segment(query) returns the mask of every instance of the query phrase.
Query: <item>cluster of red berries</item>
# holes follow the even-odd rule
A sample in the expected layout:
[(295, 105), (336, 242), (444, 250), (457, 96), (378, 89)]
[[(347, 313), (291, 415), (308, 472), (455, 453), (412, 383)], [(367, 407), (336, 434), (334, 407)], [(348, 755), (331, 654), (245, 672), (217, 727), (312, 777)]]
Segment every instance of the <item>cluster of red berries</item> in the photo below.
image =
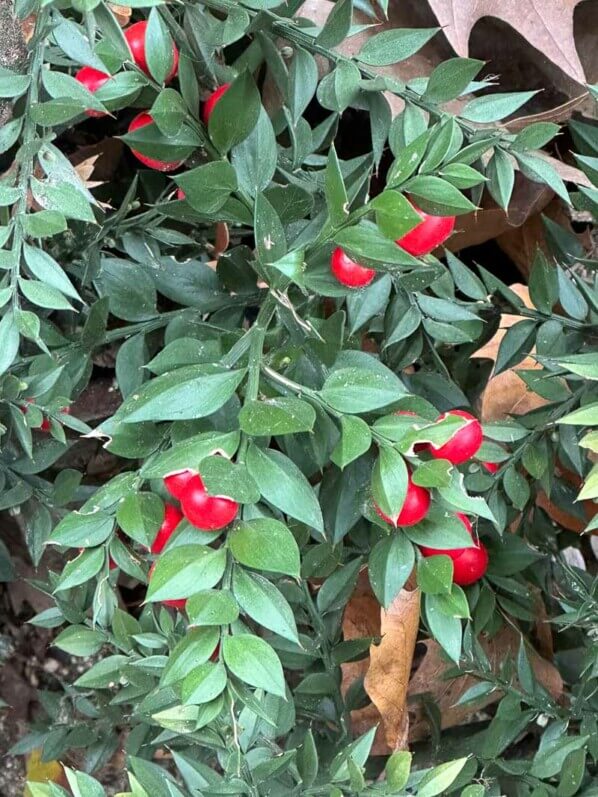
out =
[[(134, 63), (147, 75), (151, 76), (146, 57), (146, 40), (147, 21), (140, 21), (124, 29), (124, 35), (130, 49)], [(75, 78), (93, 94), (111, 79), (111, 75), (87, 66), (76, 72)], [(176, 170), (184, 161), (176, 161), (166, 162), (146, 156), (132, 148), (132, 152), (138, 160), (148, 167), (163, 172), (170, 172)], [(202, 114), (203, 121), (207, 124), (215, 105), (230, 85), (228, 83), (221, 86), (210, 95), (203, 105)], [(142, 111), (134, 117), (129, 126), (128, 132), (132, 132), (152, 123), (153, 119), (148, 111)], [(179, 54), (176, 46), (173, 42), (173, 52), (172, 67), (165, 81), (166, 85), (178, 74)], [(89, 109), (86, 113), (90, 117), (102, 117), (105, 113)], [(185, 195), (179, 195), (178, 199), (183, 199)]]
[[(455, 224), (455, 216), (442, 217), (430, 215), (414, 205), (412, 205), (422, 220), (417, 226), (401, 238), (396, 240), (397, 245), (413, 256), (420, 257), (430, 253), (444, 242), (452, 234)], [(351, 259), (341, 247), (336, 247), (332, 254), (330, 264), (331, 272), (340, 283), (350, 288), (363, 288), (371, 283), (377, 272), (373, 269), (366, 267)]]
[[(462, 427), (443, 445), (423, 444), (417, 446), (418, 451), (425, 450), (435, 459), (445, 459), (455, 465), (460, 465), (474, 457), (480, 449), (483, 439), (482, 426), (474, 416), (464, 410), (452, 410), (439, 416), (439, 422), (450, 415), (462, 417), (468, 422)], [(471, 584), (480, 579), (485, 573), (488, 565), (488, 554), (484, 545), (477, 539), (474, 547), (445, 550), (421, 547), (420, 551), (425, 557), (442, 554), (450, 557), (453, 561), (453, 582), (462, 586)], [(388, 517), (374, 502), (374, 508), (379, 516), (394, 527), (415, 525), (424, 519), (428, 513), (431, 505), (431, 496), (429, 490), (414, 483), (409, 473), (406, 497), (400, 511), (395, 517)], [(471, 535), (472, 531), (472, 524), (466, 516), (459, 513), (457, 515)], [(408, 411), (399, 411), (400, 415), (416, 415)]]
[[(164, 479), (165, 486), (169, 493), (181, 503), (181, 510), (172, 504), (166, 504), (164, 518), (151, 547), (151, 554), (160, 554), (184, 516), (197, 530), (209, 532), (222, 529), (231, 523), (237, 515), (239, 507), (238, 503), (229, 498), (221, 496), (212, 496), (208, 494), (199, 473), (190, 469), (186, 469), (168, 474)], [(165, 605), (181, 610), (185, 607), (186, 599), (163, 600)], [(155, 568), (155, 562), (150, 569), (149, 576), (150, 580)]]

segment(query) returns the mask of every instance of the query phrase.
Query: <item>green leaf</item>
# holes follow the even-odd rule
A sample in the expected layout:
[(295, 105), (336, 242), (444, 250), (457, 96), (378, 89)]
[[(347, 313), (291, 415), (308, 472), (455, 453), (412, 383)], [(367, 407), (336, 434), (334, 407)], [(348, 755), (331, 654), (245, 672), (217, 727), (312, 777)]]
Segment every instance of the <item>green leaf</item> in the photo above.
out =
[(571, 201), (563, 180), (549, 162), (540, 156), (530, 155), (526, 153), (515, 153), (516, 159), (523, 174), (533, 181), (537, 182), (544, 183), (554, 190), (566, 203), (570, 205)]
[(335, 237), (335, 243), (340, 246), (355, 260), (368, 266), (382, 270), (392, 270), (388, 266), (417, 265), (417, 260), (405, 252), (392, 241), (380, 233), (374, 226), (359, 224), (340, 231)]
[(339, 568), (330, 576), (326, 580), (318, 592), (317, 599), (317, 606), (320, 612), (325, 613), (335, 611), (344, 607), (354, 590), (362, 563), (360, 556)]
[(444, 61), (435, 68), (429, 78), (424, 96), (427, 100), (437, 103), (443, 103), (456, 98), (463, 93), (483, 66), (483, 61), (465, 58), (454, 58)]
[(353, 7), (353, 0), (338, 0), (333, 7), (325, 22), (323, 27), (316, 39), (316, 43), (320, 46), (329, 49), (333, 48), (342, 43), (349, 33), (351, 27)]
[(76, 772), (64, 766), (64, 768), (68, 782), (74, 797), (105, 797), (105, 792), (100, 783), (89, 775), (83, 772)]
[(210, 138), (219, 151), (225, 155), (231, 148), (245, 140), (257, 125), (261, 109), (261, 101), (259, 93), (250, 71), (244, 71), (234, 81), (215, 106), (209, 119), (208, 128)]
[(263, 107), (261, 107), (257, 123), (247, 138), (232, 149), (231, 161), (241, 189), (251, 196), (254, 196), (268, 187), (274, 175), (277, 164), (277, 144), (274, 129), (271, 121)]
[(323, 522), (321, 510), (314, 492), (306, 478), (292, 461), (280, 452), (269, 449), (264, 451), (254, 445), (250, 445), (247, 456), (247, 467), (258, 485), (264, 498), (284, 513), (301, 521), (321, 532), (323, 531)]
[(333, 225), (338, 226), (344, 222), (349, 212), (349, 204), (343, 176), (341, 168), (334, 145), (332, 143), (328, 155), (325, 176), (325, 190), (326, 202), (330, 219)]
[(491, 94), (476, 98), (467, 103), (459, 115), (463, 118), (476, 123), (489, 123), (501, 120), (511, 115), (538, 93), (537, 91), (523, 91), (517, 92)]
[(286, 692), (283, 671), (278, 656), (269, 644), (261, 638), (247, 634), (233, 636), (224, 637), (222, 648), (224, 660), (227, 666), (239, 679), (253, 687), (260, 688), (269, 693), (285, 698)]
[(371, 66), (388, 66), (407, 59), (420, 50), (438, 32), (439, 28), (428, 28), (422, 29), (410, 28), (408, 29), (396, 29), (384, 31), (373, 36), (365, 42), (356, 57), (360, 61)]
[(74, 682), (74, 686), (86, 688), (99, 689), (108, 688), (119, 682), (121, 668), (125, 666), (128, 662), (127, 656), (121, 655), (112, 655), (97, 662)]
[(286, 574), (297, 578), (299, 574), (300, 564), (299, 550), (294, 537), (284, 524), (276, 520), (268, 518), (257, 518), (255, 519), (238, 523), (228, 535), (228, 541), (231, 552), (237, 561), (242, 564), (259, 570)]
[(224, 548), (215, 550), (203, 545), (185, 545), (166, 550), (157, 561), (156, 567), (149, 584), (146, 599), (149, 602), (186, 598), (202, 590), (211, 588), (219, 582), (224, 572), (226, 561), (226, 552)]
[(419, 782), (417, 790), (418, 797), (434, 797), (447, 792), (448, 788), (453, 784), (467, 762), (468, 758), (463, 758), (443, 764), (429, 771)]
[(474, 210), (476, 206), (459, 191), (455, 186), (439, 177), (428, 175), (420, 175), (410, 179), (405, 187), (421, 207), (426, 211), (435, 215), (455, 215), (468, 213)]
[(537, 328), (536, 322), (532, 320), (523, 320), (509, 327), (499, 346), (495, 364), (494, 374), (497, 375), (517, 364), (528, 355), (534, 345)]
[(537, 122), (528, 126), (518, 133), (511, 145), (511, 149), (516, 150), (533, 150), (542, 148), (553, 138), (558, 134), (560, 129), (559, 125), (549, 122)]
[(52, 34), (56, 43), (65, 54), (74, 62), (89, 66), (103, 72), (107, 71), (104, 64), (93, 51), (88, 41), (83, 35), (78, 25), (73, 22), (60, 17), (62, 21), (52, 29)]
[(450, 593), (452, 584), (453, 574), (453, 563), (449, 556), (441, 555), (437, 555), (429, 557), (423, 557), (418, 561), (417, 572), (417, 583), (422, 592), (433, 595), (444, 593)]
[(165, 136), (176, 136), (180, 131), (187, 114), (187, 110), (183, 99), (179, 93), (173, 89), (165, 88), (159, 93), (152, 106), (149, 112), (156, 125)]
[(380, 448), (380, 452), (372, 473), (372, 492), (374, 500), (383, 513), (393, 518), (399, 514), (405, 501), (408, 483), (408, 472), (404, 459), (395, 449), (385, 446)]
[(394, 403), (406, 393), (405, 387), (396, 375), (388, 369), (373, 372), (365, 369), (353, 368), (342, 368), (333, 372), (326, 380), (320, 394), (323, 400), (339, 412), (354, 413), (368, 412)]
[(388, 608), (405, 584), (413, 569), (415, 562), (415, 552), (413, 546), (407, 537), (401, 532), (392, 533), (375, 544), (370, 554), (368, 564), (369, 580), (376, 597), (384, 608)]
[[(59, 633), (57, 637), (53, 640), (53, 645), (73, 656), (82, 657), (87, 657), (93, 655), (98, 652), (106, 640), (103, 634), (96, 630), (94, 630), (82, 625), (71, 625)], [(101, 551), (103, 559), (103, 551)]]
[(149, 15), (145, 36), (145, 47), (146, 59), (150, 74), (159, 84), (163, 84), (172, 70), (174, 54), (173, 49), (173, 43), (164, 21), (156, 8), (152, 8)]
[(196, 210), (201, 213), (212, 214), (220, 210), (233, 191), (237, 190), (237, 176), (232, 166), (226, 161), (216, 161), (196, 167), (190, 171), (179, 174), (174, 177), (175, 183), (185, 192), (185, 200)]
[(29, 301), (38, 306), (51, 309), (74, 310), (70, 303), (66, 300), (62, 293), (54, 288), (41, 282), (32, 279), (26, 280), (19, 277), (19, 286), (23, 294)]
[(261, 575), (248, 573), (237, 567), (233, 574), (233, 592), (241, 608), (246, 614), (263, 627), (294, 643), (299, 644), (299, 639), (294, 614), (288, 602), (278, 588)]
[(153, 280), (140, 265), (130, 261), (118, 258), (103, 258), (101, 262), (101, 269), (98, 282), (101, 286), (101, 293), (108, 296), (111, 313), (119, 318), (133, 322), (146, 320), (157, 316), (156, 303), (157, 299), (155, 286)]
[(188, 438), (178, 443), (171, 448), (146, 461), (142, 467), (141, 474), (146, 479), (161, 478), (169, 473), (189, 467), (196, 468), (202, 460), (209, 456), (219, 453), (223, 456), (230, 458), (235, 454), (239, 443), (239, 432), (206, 432)]
[(586, 734), (585, 736), (565, 736), (560, 738), (548, 746), (539, 750), (534, 757), (529, 774), (534, 777), (541, 778), (549, 778), (554, 776), (559, 773), (566, 758), (571, 752), (583, 748), (587, 743), (589, 738)]
[(69, 513), (54, 529), (49, 539), (51, 543), (67, 547), (82, 547), (86, 548), (98, 546), (107, 539), (112, 532), (114, 524), (113, 518), (105, 513), (97, 510), (86, 513), (80, 510)]
[(209, 589), (201, 591), (190, 597), (187, 602), (186, 609), (190, 625), (195, 626), (217, 626), (231, 624), (237, 620), (239, 613), (237, 604), (230, 591), (222, 589), (218, 590)]
[(210, 373), (206, 366), (198, 365), (180, 368), (149, 381), (135, 394), (126, 399), (118, 413), (119, 420), (128, 423), (147, 421), (182, 420), (200, 418), (210, 415), (220, 408), (230, 399), (241, 382), (245, 374), (244, 370), (223, 370)]
[(407, 751), (395, 751), (388, 759), (385, 766), (386, 780), (388, 787), (394, 791), (402, 790), (408, 782), (411, 768), (412, 754)]
[(331, 459), (338, 467), (342, 469), (368, 451), (372, 442), (372, 437), (371, 432), (368, 426), (362, 419), (357, 416), (346, 415), (341, 417), (340, 421), (341, 427), (341, 436), (339, 440), (331, 454)]
[(284, 228), (277, 213), (264, 194), (258, 194), (255, 201), (254, 218), (256, 249), (259, 259), (266, 264), (276, 262), (286, 254), (287, 250)]
[(227, 683), (227, 674), (224, 666), (220, 663), (215, 663), (208, 661), (196, 667), (187, 675), (183, 681), (181, 691), (182, 699), (185, 704), (199, 704), (206, 703), (213, 700), (221, 694), (225, 688)]
[(26, 234), (33, 238), (40, 238), (51, 237), (66, 230), (67, 226), (66, 220), (64, 214), (55, 210), (43, 210), (33, 213), (29, 213), (21, 219), (21, 223)]
[(48, 254), (44, 251), (38, 248), (25, 243), (23, 250), (25, 262), (32, 274), (47, 285), (74, 299), (81, 301), (79, 294), (68, 277), (58, 263)]
[(126, 535), (146, 548), (150, 549), (164, 516), (164, 506), (162, 501), (157, 495), (147, 492), (135, 492), (126, 496), (118, 506), (116, 518), (117, 523)]
[(390, 275), (386, 274), (375, 280), (372, 284), (360, 291), (352, 291), (347, 300), (347, 308), (350, 326), (349, 334), (353, 334), (375, 316), (381, 315), (386, 309), (392, 286), (392, 281)]
[(386, 190), (373, 199), (369, 204), (376, 210), (376, 221), (379, 228), (385, 236), (394, 240), (402, 237), (421, 223), (421, 217), (415, 210), (410, 202), (399, 191)]
[(239, 414), (239, 424), (242, 431), (253, 436), (274, 436), (312, 431), (316, 417), (314, 408), (306, 402), (292, 397), (275, 397), (245, 403)]
[(12, 311), (7, 311), (0, 321), (0, 374), (5, 373), (12, 364), (16, 357), (19, 349), (20, 337), (18, 328)]
[(550, 264), (542, 251), (538, 249), (535, 255), (529, 279), (529, 283), (530, 297), (533, 304), (539, 311), (550, 316), (553, 307), (557, 301), (559, 296), (558, 273), (554, 266)]
[(318, 83), (318, 69), (314, 57), (306, 50), (300, 47), (295, 47), (292, 61), (289, 70), (288, 103), (293, 121), (296, 122), (302, 115), (314, 96)]
[(77, 586), (91, 580), (99, 572), (103, 565), (105, 560), (105, 549), (101, 547), (85, 550), (72, 560), (67, 562), (61, 574), (55, 589), (56, 592)]
[(487, 165), (486, 172), (488, 179), (488, 189), (491, 195), (500, 207), (507, 209), (513, 192), (515, 181), (515, 172), (514, 167), (510, 158), (503, 150), (496, 148), (492, 157)]
[(232, 463), (229, 459), (219, 456), (209, 456), (201, 461), (201, 477), (208, 493), (212, 495), (224, 495), (240, 503), (252, 504), (257, 502), (260, 497), (260, 492), (255, 482), (244, 465)]
[(208, 660), (213, 653), (219, 640), (219, 629), (215, 627), (190, 628), (185, 635), (174, 648), (170, 654), (160, 682), (162, 686), (167, 686), (183, 679), (197, 666)]

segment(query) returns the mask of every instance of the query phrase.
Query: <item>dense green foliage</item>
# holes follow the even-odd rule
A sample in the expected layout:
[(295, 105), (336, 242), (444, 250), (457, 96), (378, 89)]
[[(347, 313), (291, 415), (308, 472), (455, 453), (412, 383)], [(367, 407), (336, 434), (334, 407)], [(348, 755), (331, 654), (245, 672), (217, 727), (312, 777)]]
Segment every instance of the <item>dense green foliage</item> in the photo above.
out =
[[(460, 215), (473, 211), (486, 189), (500, 206), (508, 207), (516, 172), (550, 186), (563, 201), (595, 213), (598, 189), (582, 188), (571, 195), (550, 162), (538, 153), (559, 131), (543, 121), (512, 135), (495, 124), (521, 108), (531, 93), (491, 94), (479, 60), (454, 58), (407, 86), (374, 70), (413, 55), (437, 30), (397, 30), (372, 36), (353, 59), (333, 51), (352, 31), (352, 0), (340, 0), (321, 31), (292, 19), (302, 0), (209, 0), (169, 6), (133, 1), (135, 19), (148, 18), (148, 76), (135, 66), (110, 4), (95, 0), (19, 1), (18, 16), (36, 15), (28, 76), (0, 72), (1, 96), (15, 98), (13, 119), (0, 130), (0, 148), (14, 163), (0, 182), (0, 281), (1, 508), (19, 514), (32, 560), (39, 565), (46, 545), (60, 546), (65, 566), (39, 585), (56, 603), (32, 624), (57, 630), (58, 648), (95, 661), (77, 681), (42, 701), (46, 713), (16, 750), (42, 746), (44, 757), (63, 759), (71, 748), (85, 748), (85, 770), (100, 769), (123, 743), (128, 757), (131, 797), (180, 797), (188, 795), (437, 795), (596, 795), (598, 582), (565, 562), (559, 550), (581, 541), (558, 528), (535, 502), (539, 491), (585, 522), (576, 487), (556, 477), (558, 463), (585, 481), (581, 498), (598, 498), (598, 471), (586, 454), (598, 452), (597, 338), (598, 288), (570, 267), (584, 257), (574, 237), (547, 219), (551, 255), (537, 254), (530, 280), (531, 310), (497, 276), (454, 255), (413, 257), (394, 243), (419, 222), (407, 196), (432, 215)], [(361, 572), (365, 567), (378, 602), (388, 608), (414, 571), (423, 596), (421, 635), (438, 640), (458, 676), (467, 671), (481, 679), (463, 702), (503, 692), (498, 708), (459, 734), (441, 734), (436, 710), (428, 708), (435, 750), (422, 750), (411, 771), (409, 753), (370, 759), (374, 730), (353, 739), (349, 711), (369, 701), (360, 682), (342, 696), (339, 665), (367, 656), (371, 639), (343, 641), (341, 618)], [(413, 448), (424, 441), (442, 445), (461, 425), (454, 417), (437, 423), (439, 412), (477, 406), (495, 364), (486, 359), (473, 369), (471, 355), (494, 336), (504, 311), (520, 317), (501, 341), (494, 374), (510, 369), (534, 349), (542, 369), (520, 371), (521, 379), (548, 403), (523, 416), (484, 424), (485, 440), (476, 460), (457, 467)], [(148, 553), (170, 500), (161, 477), (183, 468), (199, 469), (209, 493), (227, 496), (242, 505), (237, 521), (224, 531), (200, 532), (184, 520), (158, 558)], [(146, 157), (186, 163), (173, 177), (139, 168), (128, 152), (110, 184), (89, 191), (60, 144), (78, 123), (109, 129)], [(94, 430), (67, 409), (92, 380), (95, 357), (113, 351), (121, 407)], [(457, 586), (447, 557), (423, 558), (418, 545), (444, 549), (472, 544), (455, 511), (469, 514), (491, 557), (487, 577), (470, 587)], [(536, 679), (530, 661), (537, 602), (564, 631), (557, 640), (556, 662), (568, 684), (558, 701)], [(120, 461), (116, 476), (100, 485), (59, 463), (79, 435), (91, 433)], [(416, 483), (432, 490), (432, 510), (419, 524), (394, 530), (374, 512), (373, 499), (389, 515), (401, 509), (407, 487), (407, 464)], [(335, 244), (378, 273), (370, 287), (354, 292), (335, 281), (328, 266)], [(370, 126), (371, 145), (364, 155), (340, 157), (333, 142), (347, 108)], [(508, 625), (522, 635), (518, 657), (493, 670), (481, 643)], [(575, 123), (579, 165), (592, 180), (598, 175), (597, 128)], [(144, 605), (126, 612), (118, 593), (118, 579), (145, 584), (152, 561), (159, 560)], [(85, 64), (115, 77), (92, 95), (72, 76)], [(100, 797), (104, 790), (86, 774), (68, 772), (74, 795)], [(204, 125), (199, 102), (224, 81), (233, 83)], [(216, 222), (228, 224), (232, 246), (211, 265)], [(155, 123), (126, 134), (129, 109), (149, 109)], [(180, 52), (178, 78), (166, 88), (174, 40)], [(473, 96), (457, 118), (442, 107), (464, 94)], [(521, 750), (514, 744), (534, 725), (538, 744)], [(60, 786), (37, 785), (32, 797), (64, 795)], [(158, 747), (172, 751), (170, 769), (151, 760)], [(404, 110), (393, 119), (386, 93), (404, 98)], [(11, 580), (10, 556), (1, 546), (0, 574)], [(160, 601), (186, 598), (186, 614), (167, 608)], [(100, 121), (85, 119), (87, 109), (115, 114)], [(316, 54), (331, 67), (319, 76)], [(480, 463), (498, 463), (494, 475)]]

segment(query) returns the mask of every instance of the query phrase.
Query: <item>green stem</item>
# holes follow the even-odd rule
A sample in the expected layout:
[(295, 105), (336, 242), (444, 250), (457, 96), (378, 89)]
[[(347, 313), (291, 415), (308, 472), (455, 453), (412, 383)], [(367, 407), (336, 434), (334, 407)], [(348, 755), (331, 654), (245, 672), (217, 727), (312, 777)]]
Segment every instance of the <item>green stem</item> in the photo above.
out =
[[(36, 20), (34, 35), (35, 46), (30, 68), (31, 79), (26, 99), (21, 149), (26, 152), (36, 137), (36, 124), (32, 117), (31, 109), (38, 101), (39, 82), (43, 61), (45, 42), (44, 32), (46, 24), (48, 9), (45, 7), (40, 10)], [(20, 165), (19, 176), (17, 185), (20, 195), (15, 207), (14, 215), (16, 220), (13, 241), (13, 249), (14, 261), (12, 265), (10, 285), (12, 292), (12, 303), (15, 310), (19, 309), (18, 285), (22, 252), (25, 236), (23, 225), (23, 221), (27, 212), (27, 207), (29, 192), (29, 182), (33, 172), (33, 160), (35, 156), (26, 156)]]
[[(276, 299), (270, 292), (263, 301), (252, 329), (252, 336), (249, 350), (248, 377), (244, 400), (244, 404), (257, 399), (259, 392), (259, 384), (265, 338), (270, 323), (273, 317), (276, 307)], [(249, 442), (248, 436), (243, 435), (237, 458), (240, 463), (244, 462)]]
[(313, 628), (317, 635), (317, 642), (321, 653), (321, 657), (327, 672), (336, 685), (334, 700), (342, 735), (341, 741), (351, 737), (351, 722), (350, 713), (345, 703), (338, 681), (338, 666), (333, 663), (332, 653), (325, 624), (313, 600), (307, 580), (302, 579), (301, 585), (306, 607), (308, 611)]

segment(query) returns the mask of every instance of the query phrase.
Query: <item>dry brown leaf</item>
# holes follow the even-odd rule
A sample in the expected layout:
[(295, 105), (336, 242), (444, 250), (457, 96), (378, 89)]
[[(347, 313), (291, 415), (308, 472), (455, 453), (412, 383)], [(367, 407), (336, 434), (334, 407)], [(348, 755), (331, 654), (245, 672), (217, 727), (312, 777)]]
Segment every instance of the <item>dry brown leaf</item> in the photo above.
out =
[[(40, 749), (34, 749), (26, 757), (26, 772), (27, 780), (36, 783), (54, 783), (65, 786), (68, 786), (62, 765), (57, 761), (52, 760), (47, 762), (42, 761)], [(24, 797), (31, 797), (31, 790), (26, 786), (24, 792)]]
[[(429, 640), (425, 643), (427, 652), (409, 684), (410, 712), (410, 727), (409, 740), (413, 742), (428, 738), (430, 731), (429, 724), (424, 710), (417, 698), (425, 694), (430, 695), (439, 706), (441, 722), (441, 727), (445, 729), (463, 724), (468, 721), (472, 714), (499, 700), (502, 694), (498, 691), (486, 696), (476, 703), (474, 707), (456, 705), (460, 697), (479, 680), (468, 675), (458, 679), (445, 679), (446, 672), (453, 667), (435, 641)], [(489, 640), (482, 638), (481, 643), (494, 670), (507, 658), (516, 656), (520, 637), (513, 628), (505, 627), (495, 636)], [(563, 684), (560, 674), (554, 665), (528, 649), (531, 666), (537, 679), (549, 692), (556, 701), (562, 696)]]
[(504, 21), (526, 39), (532, 46), (576, 81), (583, 84), (587, 81), (575, 45), (573, 24), (575, 8), (582, 0), (545, 0), (541, 4), (534, 0), (504, 0), (498, 3), (494, 0), (427, 0), (452, 47), (459, 56), (467, 56), (469, 52), (469, 36), (476, 22), (485, 17), (494, 17)]
[(386, 743), (389, 749), (393, 751), (407, 748), (409, 721), (407, 706), (407, 693), (414, 651), (419, 627), (420, 609), (420, 590), (402, 590), (387, 610), (380, 610), (381, 619), (380, 632), (382, 636), (380, 645), (370, 647), (370, 665), (364, 680), (364, 687), (382, 717)]
[(119, 5), (110, 3), (109, 6), (121, 27), (126, 26), (129, 22), (132, 13), (132, 9), (125, 5)]
[(226, 251), (229, 245), (230, 237), (227, 223), (222, 222), (218, 222), (215, 227), (214, 255), (216, 259), (223, 253)]

